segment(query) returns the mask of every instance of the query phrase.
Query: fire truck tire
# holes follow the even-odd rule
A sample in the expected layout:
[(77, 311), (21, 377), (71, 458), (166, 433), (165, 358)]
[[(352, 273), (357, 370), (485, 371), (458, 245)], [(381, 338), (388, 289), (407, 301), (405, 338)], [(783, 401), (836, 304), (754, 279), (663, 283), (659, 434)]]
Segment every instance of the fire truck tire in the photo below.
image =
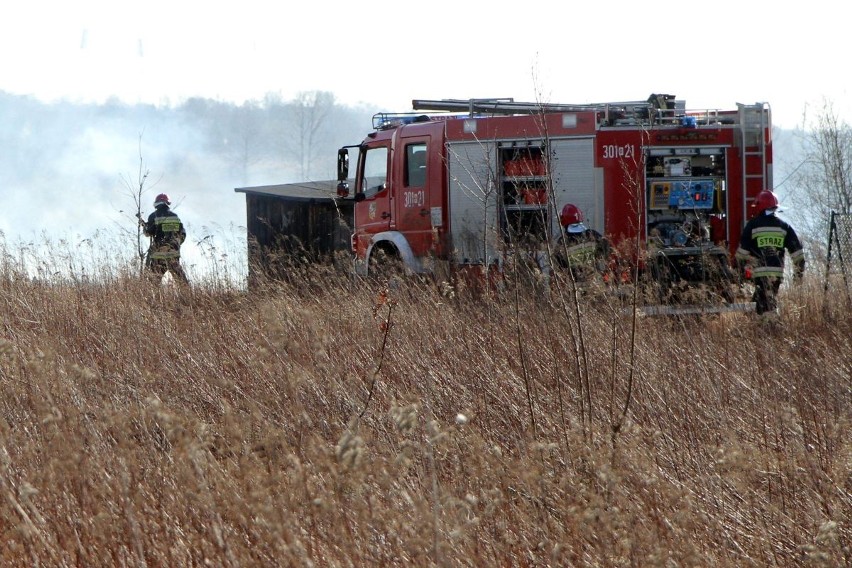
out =
[(718, 280), (719, 293), (724, 302), (731, 304), (737, 301), (736, 293), (738, 286), (736, 274), (731, 269), (727, 262), (727, 258), (720, 259), (720, 273)]
[(644, 293), (647, 300), (656, 303), (666, 304), (671, 301), (672, 289), (671, 291), (672, 277), (671, 272), (664, 259), (653, 259), (649, 264), (648, 270), (643, 275), (642, 281)]
[(398, 252), (393, 247), (376, 247), (370, 254), (368, 274), (371, 278), (382, 281), (390, 281), (404, 276), (405, 272), (403, 262)]

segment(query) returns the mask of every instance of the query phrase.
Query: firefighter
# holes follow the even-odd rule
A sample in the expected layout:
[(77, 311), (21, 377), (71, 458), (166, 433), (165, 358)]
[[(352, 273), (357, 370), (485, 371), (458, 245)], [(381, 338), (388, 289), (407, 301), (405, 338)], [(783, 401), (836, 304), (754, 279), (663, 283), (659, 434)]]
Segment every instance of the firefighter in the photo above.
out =
[(188, 280), (180, 264), (180, 248), (186, 237), (185, 229), (178, 215), (170, 209), (171, 202), (167, 194), (161, 193), (154, 200), (154, 210), (143, 225), (144, 234), (152, 239), (146, 258), (146, 267), (158, 280), (169, 271), (178, 281), (187, 284)]
[(739, 247), (735, 255), (741, 270), (745, 272), (745, 276), (753, 279), (755, 290), (752, 300), (756, 303), (756, 314), (777, 313), (777, 295), (783, 279), (785, 251), (789, 252), (791, 259), (794, 264), (794, 282), (800, 282), (805, 269), (804, 250), (794, 229), (783, 220), (776, 216), (778, 201), (774, 193), (765, 189), (757, 195), (752, 205), (756, 215), (747, 223), (742, 232)]
[(569, 203), (563, 206), (560, 216), (560, 223), (562, 227), (562, 233), (556, 244), (556, 259), (558, 266), (569, 269), (575, 281), (579, 283), (588, 283), (597, 275), (603, 275), (606, 271), (610, 248), (609, 241), (598, 232), (587, 227), (584, 223), (584, 217), (582, 211), (575, 205)]

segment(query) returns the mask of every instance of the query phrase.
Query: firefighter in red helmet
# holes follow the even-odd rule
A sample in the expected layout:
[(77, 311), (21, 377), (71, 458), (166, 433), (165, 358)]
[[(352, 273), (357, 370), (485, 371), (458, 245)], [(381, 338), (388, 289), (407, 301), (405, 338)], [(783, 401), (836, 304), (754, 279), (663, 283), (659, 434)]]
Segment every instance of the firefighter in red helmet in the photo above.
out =
[(562, 227), (562, 232), (556, 244), (556, 261), (559, 266), (569, 269), (575, 282), (586, 283), (593, 279), (595, 275), (603, 274), (606, 270), (610, 250), (609, 241), (598, 232), (585, 226), (583, 213), (576, 205), (569, 203), (563, 206), (560, 216), (560, 223)]
[(153, 275), (159, 279), (167, 272), (171, 272), (172, 276), (182, 283), (189, 283), (180, 263), (180, 248), (186, 238), (186, 234), (184, 226), (177, 214), (170, 209), (171, 202), (167, 194), (161, 192), (154, 200), (154, 209), (143, 226), (144, 234), (152, 239), (146, 258), (146, 267)]
[(751, 273), (755, 287), (753, 298), (758, 314), (777, 311), (777, 294), (783, 280), (785, 257), (785, 251), (789, 253), (794, 266), (794, 281), (800, 281), (805, 269), (805, 257), (803, 248), (795, 231), (788, 223), (776, 216), (779, 204), (775, 194), (768, 190), (763, 190), (756, 197), (752, 204), (755, 215), (746, 225), (741, 234), (739, 246), (735, 256), (741, 268), (747, 274)]

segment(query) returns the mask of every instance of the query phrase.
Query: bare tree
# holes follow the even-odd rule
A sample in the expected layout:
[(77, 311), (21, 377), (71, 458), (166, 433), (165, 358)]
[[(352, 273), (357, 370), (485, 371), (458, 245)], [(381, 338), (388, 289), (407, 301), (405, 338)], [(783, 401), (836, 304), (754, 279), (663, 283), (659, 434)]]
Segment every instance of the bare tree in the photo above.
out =
[(248, 185), (252, 166), (262, 160), (263, 152), (263, 123), (264, 119), (262, 106), (254, 101), (249, 101), (233, 110), (229, 127), (230, 137), (225, 140), (228, 150), (239, 170), (239, 176), (243, 185)]
[(143, 241), (144, 235), (142, 226), (144, 222), (142, 215), (142, 197), (148, 190), (147, 185), (150, 172), (145, 165), (142, 154), (142, 134), (139, 135), (139, 166), (135, 181), (128, 175), (121, 176), (124, 187), (124, 193), (133, 200), (134, 208), (132, 212), (135, 219), (135, 230), (128, 229), (124, 230), (131, 238), (135, 240), (136, 255), (140, 275), (144, 269), (145, 258), (148, 248)]
[(291, 148), (298, 159), (301, 180), (310, 180), (312, 164), (316, 158), (315, 154), (322, 129), (330, 113), (335, 106), (335, 99), (333, 93), (321, 91), (301, 92), (292, 102), (293, 116), (293, 126), (296, 134), (291, 143)]
[(791, 177), (797, 189), (789, 196), (789, 201), (795, 208), (794, 215), (804, 234), (819, 241), (824, 241), (828, 222), (831, 211), (842, 213), (852, 213), (852, 127), (838, 116), (831, 101), (824, 100), (822, 108), (811, 118), (805, 110), (801, 132), (803, 163)]

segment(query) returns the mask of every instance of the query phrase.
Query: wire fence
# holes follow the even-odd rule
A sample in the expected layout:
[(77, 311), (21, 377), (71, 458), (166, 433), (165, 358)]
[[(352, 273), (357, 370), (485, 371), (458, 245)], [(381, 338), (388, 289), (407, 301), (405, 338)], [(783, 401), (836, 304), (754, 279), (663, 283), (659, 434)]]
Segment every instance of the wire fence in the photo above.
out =
[(852, 285), (852, 213), (839, 213), (831, 211), (830, 225), (827, 249), (826, 266), (825, 291), (839, 289), (845, 290), (848, 299), (852, 294), (849, 289)]

